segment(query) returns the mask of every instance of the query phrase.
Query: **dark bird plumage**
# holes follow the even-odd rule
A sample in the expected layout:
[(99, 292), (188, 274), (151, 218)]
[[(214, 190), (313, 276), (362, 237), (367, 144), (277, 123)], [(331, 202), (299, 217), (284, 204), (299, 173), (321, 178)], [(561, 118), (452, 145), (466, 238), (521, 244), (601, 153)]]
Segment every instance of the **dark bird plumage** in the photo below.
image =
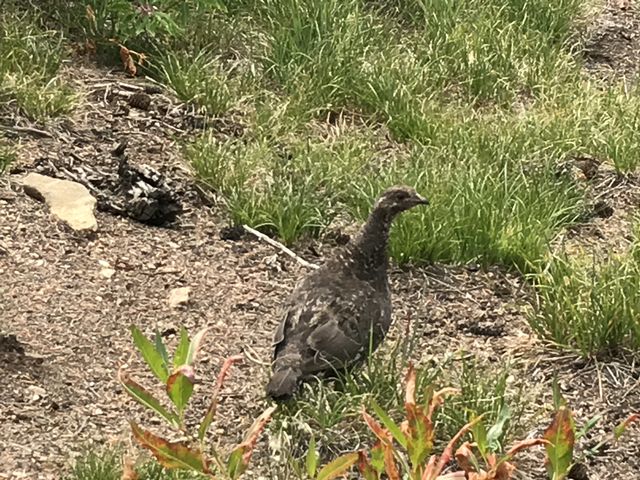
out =
[(283, 316), (275, 334), (272, 369), (272, 376), (266, 388), (268, 395), (275, 399), (287, 398), (294, 394), (300, 382), (311, 376), (328, 371), (337, 371), (364, 360), (370, 348), (375, 349), (383, 339), (391, 323), (391, 300), (387, 273), (388, 259), (387, 248), (389, 232), (392, 221), (398, 214), (415, 206), (429, 203), (412, 188), (404, 186), (396, 186), (388, 189), (379, 197), (359, 235), (338, 254), (300, 281), (285, 304)]

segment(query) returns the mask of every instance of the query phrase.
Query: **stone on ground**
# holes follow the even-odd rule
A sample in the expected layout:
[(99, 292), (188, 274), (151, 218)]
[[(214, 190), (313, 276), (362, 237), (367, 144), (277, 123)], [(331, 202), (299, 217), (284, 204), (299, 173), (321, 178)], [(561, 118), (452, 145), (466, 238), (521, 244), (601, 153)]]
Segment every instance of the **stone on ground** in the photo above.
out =
[(171, 308), (175, 308), (181, 305), (187, 304), (189, 301), (191, 289), (190, 287), (178, 287), (180, 288), (175, 288), (170, 291), (168, 303)]
[(36, 173), (29, 173), (22, 181), (25, 192), (32, 197), (45, 202), (53, 214), (76, 231), (97, 230), (97, 221), (94, 214), (96, 200), (90, 193), (86, 187), (73, 181), (57, 179)]

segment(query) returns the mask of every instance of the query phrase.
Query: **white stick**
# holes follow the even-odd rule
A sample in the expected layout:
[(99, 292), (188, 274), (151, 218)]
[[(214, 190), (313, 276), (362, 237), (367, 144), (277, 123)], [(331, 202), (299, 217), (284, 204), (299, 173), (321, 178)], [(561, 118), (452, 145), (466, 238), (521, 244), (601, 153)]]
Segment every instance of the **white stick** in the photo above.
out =
[(253, 234), (255, 236), (259, 239), (280, 250), (295, 260), (302, 265), (306, 267), (312, 269), (316, 269), (320, 267), (315, 264), (309, 262), (300, 257), (291, 250), (282, 244), (276, 241), (256, 230), (246, 225), (242, 225), (243, 229), (249, 233)]

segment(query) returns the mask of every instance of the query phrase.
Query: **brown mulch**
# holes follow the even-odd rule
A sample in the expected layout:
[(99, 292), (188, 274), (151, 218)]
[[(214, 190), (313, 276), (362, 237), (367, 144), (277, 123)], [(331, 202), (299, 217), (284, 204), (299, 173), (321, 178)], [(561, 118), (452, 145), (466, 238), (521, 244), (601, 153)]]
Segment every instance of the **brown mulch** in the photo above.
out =
[(629, 80), (637, 79), (640, 72), (640, 14), (638, 2), (634, 0), (606, 0), (602, 10), (589, 25), (586, 34), (586, 40), (584, 49), (585, 65), (588, 71), (605, 78), (625, 76)]
[[(20, 160), (12, 174), (0, 180), (0, 365), (5, 387), (0, 391), (0, 479), (58, 479), (75, 457), (89, 446), (129, 441), (128, 418), (145, 418), (154, 429), (159, 423), (142, 415), (116, 382), (117, 369), (132, 358), (129, 324), (137, 324), (147, 335), (158, 329), (171, 339), (183, 324), (191, 332), (210, 327), (198, 368), (202, 383), (196, 393), (209, 393), (224, 357), (243, 352), (245, 360), (234, 368), (222, 396), (217, 429), (228, 443), (236, 442), (267, 402), (263, 394), (271, 336), (278, 319), (278, 306), (305, 270), (283, 254), (245, 235), (238, 240), (223, 240), (229, 233), (218, 209), (200, 196), (179, 153), (179, 143), (197, 133), (207, 121), (165, 93), (150, 93), (149, 107), (129, 99), (144, 87), (118, 73), (89, 66), (77, 66), (68, 75), (85, 96), (73, 117), (45, 128), (46, 136), (25, 130), (14, 132), (20, 139)], [(434, 266), (421, 269), (397, 269), (391, 274), (397, 330), (406, 318), (425, 328), (415, 359), (419, 362), (441, 359), (445, 354), (463, 349), (477, 356), (490, 372), (512, 359), (517, 361), (511, 383), (524, 382), (530, 436), (548, 424), (551, 376), (558, 374), (563, 391), (581, 422), (599, 413), (604, 421), (580, 444), (581, 451), (593, 446), (627, 413), (640, 410), (640, 372), (632, 358), (607, 363), (587, 362), (543, 344), (531, 332), (526, 321), (527, 288), (520, 277), (497, 269)], [(51, 173), (81, 165), (110, 172), (118, 166), (111, 151), (126, 138), (131, 161), (151, 165), (177, 181), (184, 190), (185, 212), (173, 228), (150, 227), (106, 212), (97, 212), (99, 231), (94, 235), (80, 235), (55, 222), (42, 205), (24, 194), (17, 182), (23, 173), (46, 165)], [(634, 478), (640, 465), (640, 435), (634, 430), (620, 446), (607, 445), (605, 451), (586, 461), (591, 479)], [(249, 478), (277, 478), (268, 468), (266, 438), (261, 443)], [(177, 308), (168, 306), (169, 290), (183, 286), (191, 287), (190, 303)], [(542, 479), (539, 454), (524, 458), (522, 478)], [(222, 136), (239, 134), (243, 127), (232, 120), (209, 124)], [(622, 189), (610, 200), (620, 214), (637, 206), (635, 199), (620, 200)], [(606, 230), (613, 216), (592, 221), (599, 228)], [(30, 127), (17, 117), (3, 119), (14, 125)], [(305, 249), (301, 253), (310, 261), (321, 262)], [(330, 253), (332, 246), (322, 245), (322, 254)], [(104, 275), (104, 268), (116, 270), (112, 276)]]

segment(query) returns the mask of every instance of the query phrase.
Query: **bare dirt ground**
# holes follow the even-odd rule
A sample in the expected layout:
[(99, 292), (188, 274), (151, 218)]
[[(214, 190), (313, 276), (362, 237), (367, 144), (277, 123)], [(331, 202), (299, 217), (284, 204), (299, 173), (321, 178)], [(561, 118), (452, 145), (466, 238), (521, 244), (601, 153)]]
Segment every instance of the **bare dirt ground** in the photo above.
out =
[[(179, 153), (178, 141), (189, 137), (203, 120), (161, 92), (151, 95), (151, 107), (145, 111), (128, 105), (132, 81), (119, 73), (76, 63), (67, 74), (84, 97), (72, 118), (46, 127), (47, 135), (25, 130), (15, 134), (20, 137), (20, 159), (11, 174), (0, 179), (0, 369), (5, 387), (0, 390), (0, 479), (59, 479), (75, 455), (92, 445), (129, 440), (127, 418), (140, 418), (140, 409), (129, 400), (115, 381), (118, 367), (129, 360), (132, 350), (128, 327), (133, 322), (149, 334), (156, 328), (170, 337), (182, 324), (193, 332), (206, 326), (211, 328), (198, 368), (202, 377), (201, 394), (210, 391), (223, 357), (243, 352), (246, 360), (234, 370), (224, 391), (217, 429), (234, 442), (267, 404), (263, 394), (271, 336), (278, 319), (278, 305), (305, 269), (276, 250), (244, 235), (240, 240), (221, 240), (225, 224), (219, 209), (200, 199)], [(433, 267), (392, 271), (395, 315), (399, 325), (410, 314), (413, 322), (427, 324), (415, 361), (438, 360), (445, 353), (463, 349), (478, 355), (489, 370), (510, 358), (518, 361), (513, 382), (524, 381), (528, 416), (538, 428), (528, 433), (534, 435), (547, 425), (551, 376), (557, 372), (563, 391), (581, 423), (599, 413), (604, 421), (580, 445), (581, 452), (593, 446), (626, 414), (640, 410), (640, 370), (632, 358), (605, 363), (584, 361), (543, 344), (530, 332), (524, 313), (527, 291), (520, 277), (497, 270), (479, 271), (474, 268)], [(175, 228), (152, 227), (104, 212), (97, 212), (99, 231), (93, 236), (78, 235), (53, 219), (42, 204), (24, 195), (18, 180), (28, 171), (58, 172), (81, 166), (113, 172), (118, 161), (109, 153), (126, 137), (130, 161), (153, 165), (181, 185), (186, 211)], [(613, 210), (612, 215), (598, 216), (571, 234), (587, 244), (615, 245), (628, 214), (640, 204), (636, 181), (627, 178), (623, 188), (603, 171), (595, 185)], [(607, 445), (599, 454), (586, 460), (590, 479), (636, 478), (640, 462), (640, 435), (635, 431), (620, 445)], [(190, 303), (175, 309), (167, 304), (170, 288), (191, 286)], [(249, 477), (278, 478), (268, 469), (264, 441)], [(539, 467), (522, 468), (521, 478), (544, 478)], [(218, 122), (221, 135), (233, 134), (240, 126)], [(3, 123), (24, 126), (20, 119), (4, 114)], [(301, 255), (312, 261), (322, 262), (302, 247)], [(334, 246), (318, 244), (321, 254), (328, 254)], [(102, 270), (107, 266), (116, 272), (107, 277)], [(525, 466), (537, 463), (525, 458)]]

